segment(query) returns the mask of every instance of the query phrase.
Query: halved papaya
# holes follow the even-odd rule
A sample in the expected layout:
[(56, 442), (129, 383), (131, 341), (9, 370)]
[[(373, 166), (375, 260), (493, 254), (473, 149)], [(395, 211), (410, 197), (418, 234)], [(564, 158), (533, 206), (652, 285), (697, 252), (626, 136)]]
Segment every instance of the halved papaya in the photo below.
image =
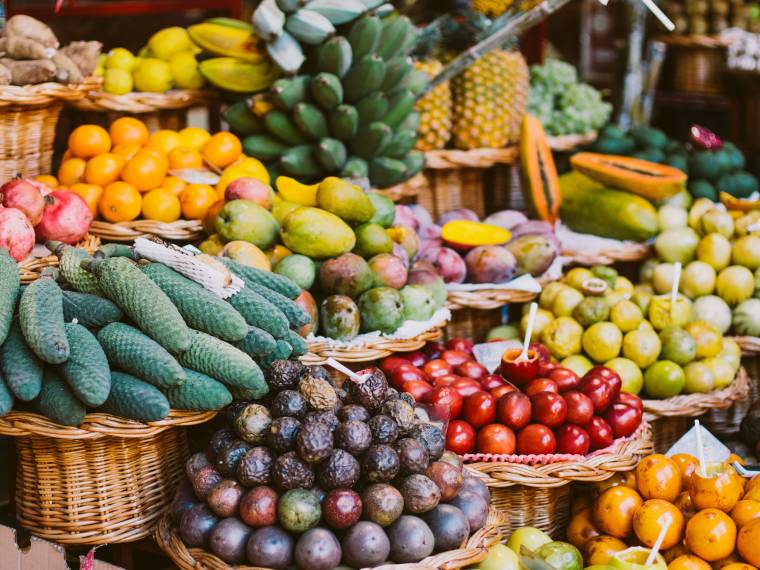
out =
[(540, 121), (527, 113), (523, 119), (521, 132), (520, 151), (521, 171), (523, 182), (523, 191), (534, 216), (554, 224), (558, 218), (561, 201), (561, 196), (558, 176), (552, 152)]
[(489, 245), (502, 245), (508, 242), (511, 236), (509, 231), (498, 226), (467, 220), (455, 220), (445, 224), (441, 230), (441, 238), (448, 245), (455, 249), (462, 250), (468, 250), (478, 246)]
[(687, 179), (687, 175), (677, 168), (631, 157), (583, 152), (573, 155), (570, 160), (571, 165), (574, 169), (609, 187), (627, 191), (652, 200), (663, 200), (673, 196), (684, 189)]

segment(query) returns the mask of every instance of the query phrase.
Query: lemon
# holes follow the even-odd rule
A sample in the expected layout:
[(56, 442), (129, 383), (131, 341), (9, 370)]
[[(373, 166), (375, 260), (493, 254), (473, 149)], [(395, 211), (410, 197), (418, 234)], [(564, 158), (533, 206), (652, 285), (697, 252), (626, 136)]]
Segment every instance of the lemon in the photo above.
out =
[(151, 53), (157, 58), (168, 61), (173, 55), (180, 52), (193, 50), (194, 46), (187, 31), (183, 28), (175, 26), (163, 29), (155, 33), (149, 40), (147, 46)]
[(620, 300), (612, 309), (610, 315), (610, 321), (614, 324), (624, 333), (635, 330), (643, 320), (643, 313), (637, 304), (629, 300)]
[(637, 394), (640, 392), (643, 386), (643, 374), (640, 367), (636, 363), (629, 359), (621, 357), (617, 357), (604, 363), (604, 366), (613, 370), (621, 377), (622, 383), (621, 390), (626, 393)]
[(110, 69), (105, 69), (104, 78), (104, 83), (103, 88), (105, 92), (117, 95), (121, 95), (129, 93), (133, 90), (133, 79), (131, 74), (125, 70), (117, 68)]
[(200, 88), (204, 85), (205, 81), (199, 70), (198, 64), (193, 54), (186, 51), (174, 54), (169, 60), (169, 64), (176, 87), (183, 89), (196, 89)]
[(732, 366), (726, 361), (717, 357), (713, 357), (702, 360), (702, 362), (712, 370), (715, 378), (715, 389), (721, 389), (731, 384), (735, 376), (735, 372)]
[(163, 93), (172, 88), (172, 76), (170, 67), (168, 63), (159, 59), (151, 58), (145, 58), (139, 66), (134, 69), (133, 76), (135, 86), (138, 91), (149, 92)]
[(594, 324), (585, 331), (582, 338), (582, 345), (585, 352), (591, 359), (597, 362), (604, 362), (613, 359), (619, 355), (622, 344), (623, 336), (619, 328), (610, 322), (600, 322)]
[(641, 368), (645, 368), (656, 362), (661, 350), (662, 344), (658, 335), (651, 328), (641, 327), (624, 334), (622, 349), (624, 357), (630, 360)]
[(135, 67), (135, 57), (130, 51), (125, 48), (114, 48), (109, 53), (105, 62), (105, 69), (120, 69), (129, 72)]
[(715, 357), (722, 349), (722, 336), (716, 327), (704, 321), (695, 321), (685, 326), (686, 331), (694, 338), (696, 345), (696, 359)]

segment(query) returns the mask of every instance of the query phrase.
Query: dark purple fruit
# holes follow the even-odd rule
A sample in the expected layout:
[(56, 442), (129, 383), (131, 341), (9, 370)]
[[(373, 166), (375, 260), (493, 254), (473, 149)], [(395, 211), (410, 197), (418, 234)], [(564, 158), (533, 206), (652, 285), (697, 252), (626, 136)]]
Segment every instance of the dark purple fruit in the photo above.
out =
[(321, 518), (321, 508), (320, 501), (314, 493), (305, 489), (293, 489), (286, 492), (280, 497), (277, 508), (278, 519), (281, 526), (286, 530), (296, 533), (301, 533), (316, 526)]
[(346, 451), (337, 449), (332, 451), (328, 458), (318, 465), (317, 472), (319, 483), (324, 489), (328, 490), (345, 487), (348, 488), (353, 487), (359, 480), (361, 473), (361, 468), (357, 459)]
[(231, 403), (225, 410), (225, 414), (228, 422), (233, 426), (238, 415), (250, 402), (243, 400), (236, 400)]
[(276, 524), (277, 520), (277, 509), (278, 495), (275, 490), (267, 486), (259, 486), (251, 489), (242, 496), (239, 506), (239, 511), (240, 517), (246, 524), (256, 528)]
[(325, 380), (332, 384), (333, 380), (329, 373), (327, 369), (322, 366), (316, 365), (306, 366), (306, 373), (311, 376)]
[(407, 402), (399, 398), (395, 399), (386, 400), (382, 407), (382, 413), (395, 421), (401, 434), (405, 434), (409, 432), (415, 424), (414, 407)]
[(445, 438), (443, 433), (440, 428), (432, 424), (422, 423), (414, 426), (410, 431), (410, 437), (420, 441), (427, 449), (430, 461), (434, 461), (439, 459), (443, 453), (445, 448)]
[(243, 496), (244, 490), (238, 482), (230, 479), (225, 479), (212, 489), (207, 498), (207, 502), (212, 511), (220, 517), (225, 518), (237, 515), (241, 497)]
[(399, 490), (404, 498), (405, 510), (410, 513), (417, 514), (428, 512), (437, 506), (441, 499), (441, 493), (437, 485), (429, 477), (419, 474), (415, 474), (407, 477), (400, 483)]
[(277, 418), (285, 416), (289, 416), (298, 419), (303, 418), (308, 411), (308, 407), (306, 402), (299, 392), (292, 390), (284, 390), (275, 395), (271, 402), (270, 409), (273, 418)]
[(480, 478), (471, 476), (464, 476), (459, 493), (467, 491), (473, 492), (479, 495), (488, 503), (490, 503), (490, 491), (484, 482)]
[(370, 368), (360, 372), (366, 379), (360, 383), (352, 381), (348, 382), (348, 389), (352, 402), (363, 406), (371, 412), (377, 411), (385, 400), (387, 396), (388, 386), (387, 380), (381, 370), (377, 368)]
[(266, 438), (269, 446), (278, 452), (283, 453), (294, 449), (297, 435), (301, 427), (301, 422), (295, 418), (291, 417), (280, 417), (273, 420)]
[(216, 467), (223, 476), (227, 477), (233, 477), (242, 458), (253, 446), (239, 439), (235, 439), (226, 446), (216, 457)]
[(463, 491), (453, 498), (449, 504), (459, 508), (463, 512), (469, 523), (470, 532), (480, 529), (485, 525), (488, 515), (488, 504), (480, 495), (470, 491)]
[(323, 519), (326, 524), (335, 529), (340, 530), (348, 528), (358, 522), (362, 514), (362, 502), (361, 498), (357, 492), (351, 489), (334, 489), (327, 493), (322, 503)]
[(179, 523), (184, 512), (196, 504), (198, 500), (195, 495), (189, 481), (183, 480), (179, 486), (170, 505), (170, 515), (175, 524), (179, 524)]
[(338, 415), (339, 419), (343, 422), (352, 421), (359, 421), (366, 422), (371, 416), (367, 409), (360, 405), (356, 404), (346, 404), (340, 411)]
[(268, 384), (273, 391), (292, 388), (296, 387), (301, 376), (308, 368), (298, 361), (292, 360), (277, 360), (266, 371), (266, 379)]
[(394, 449), (388, 445), (372, 445), (366, 452), (362, 460), (362, 474), (369, 482), (387, 482), (392, 480), (398, 475), (400, 468), (400, 464), (398, 455)]
[(444, 451), (439, 460), (450, 464), (454, 466), (461, 471), (463, 468), (463, 463), (460, 457), (455, 452), (448, 450)]
[(230, 517), (224, 519), (217, 524), (211, 532), (209, 538), (209, 548), (213, 553), (225, 562), (233, 564), (246, 561), (246, 549), (248, 538), (253, 530), (239, 519)]
[(348, 420), (341, 423), (337, 428), (335, 432), (335, 445), (340, 448), (356, 456), (360, 455), (369, 448), (372, 442), (372, 434), (368, 425), (362, 421), (356, 420)]
[(396, 442), (395, 446), (400, 459), (400, 471), (402, 475), (408, 475), (418, 473), (424, 473), (429, 464), (428, 454), (426, 448), (417, 440), (410, 438), (405, 438)]
[(210, 509), (206, 504), (197, 504), (184, 512), (179, 525), (179, 533), (183, 543), (190, 547), (205, 547), (208, 543), (209, 535), (219, 519)]
[(335, 389), (329, 381), (306, 374), (299, 382), (298, 390), (310, 407), (312, 409), (318, 411), (334, 411), (339, 399)]
[(272, 417), (268, 409), (261, 404), (249, 403), (246, 407), (241, 410), (236, 419), (234, 425), (236, 431), (239, 437), (250, 444), (261, 444), (265, 443), (266, 435), (272, 422)]
[(230, 428), (224, 427), (224, 428), (217, 430), (210, 439), (205, 452), (211, 461), (215, 461), (217, 455), (230, 443), (237, 437), (234, 431)]
[(275, 570), (284, 570), (293, 563), (294, 538), (288, 533), (277, 526), (269, 526), (255, 530), (249, 537), (246, 550), (248, 562), (253, 566), (269, 568)]
[(397, 520), (402, 513), (404, 508), (404, 499), (400, 492), (394, 487), (388, 484), (379, 483), (371, 485), (364, 490), (362, 498), (364, 509), (364, 517), (384, 527), (388, 526)]
[(201, 452), (197, 452), (188, 459), (185, 465), (185, 469), (186, 475), (189, 480), (193, 480), (197, 472), (202, 468), (212, 464), (208, 459), (205, 453)]
[(198, 499), (205, 501), (208, 495), (211, 491), (223, 478), (221, 474), (212, 465), (208, 465), (199, 469), (192, 480), (193, 491)]
[(356, 568), (362, 568), (375, 566), (385, 561), (390, 553), (390, 542), (382, 527), (375, 523), (367, 521), (363, 521), (358, 523), (346, 532), (342, 541), (343, 559), (350, 566)]
[(312, 422), (301, 427), (296, 439), (296, 448), (300, 458), (308, 463), (317, 463), (328, 457), (333, 449), (333, 433), (329, 426), (324, 423), (318, 422)]
[(335, 430), (340, 423), (337, 417), (333, 412), (325, 411), (314, 411), (308, 413), (305, 417), (302, 423), (306, 425), (313, 422), (322, 423), (326, 424), (331, 430)]
[(424, 515), (424, 519), (434, 534), (435, 540), (435, 550), (440, 552), (459, 548), (469, 536), (470, 530), (468, 520), (464, 513), (458, 508), (449, 504), (440, 504), (434, 509)]
[(396, 441), (399, 435), (399, 431), (398, 426), (394, 420), (387, 416), (383, 415), (377, 415), (370, 419), (367, 424), (371, 431), (373, 439), (373, 443), (378, 444), (391, 444)]
[(299, 539), (295, 547), (294, 556), (296, 567), (300, 570), (331, 570), (340, 564), (342, 553), (340, 543), (332, 532), (323, 528), (314, 528), (304, 533)]
[(432, 462), (426, 471), (426, 475), (433, 480), (440, 490), (441, 494), (441, 501), (447, 502), (454, 498), (458, 492), (462, 484), (462, 471), (458, 468), (450, 463), (443, 461)]
[(412, 394), (405, 392), (399, 394), (399, 399), (400, 399), (406, 402), (411, 406), (414, 408), (416, 406), (416, 402), (414, 397)]
[(435, 538), (432, 531), (424, 521), (416, 516), (403, 515), (386, 530), (391, 545), (390, 558), (397, 563), (416, 563), (433, 553), (435, 545)]
[(271, 472), (274, 462), (274, 456), (270, 450), (266, 447), (261, 446), (249, 449), (241, 459), (237, 467), (237, 478), (240, 483), (247, 487), (268, 484), (271, 479)]
[(301, 460), (295, 452), (288, 452), (277, 458), (272, 469), (271, 476), (276, 487), (282, 490), (286, 490), (300, 488), (309, 488), (313, 486), (315, 481), (315, 476), (313, 470), (308, 464)]

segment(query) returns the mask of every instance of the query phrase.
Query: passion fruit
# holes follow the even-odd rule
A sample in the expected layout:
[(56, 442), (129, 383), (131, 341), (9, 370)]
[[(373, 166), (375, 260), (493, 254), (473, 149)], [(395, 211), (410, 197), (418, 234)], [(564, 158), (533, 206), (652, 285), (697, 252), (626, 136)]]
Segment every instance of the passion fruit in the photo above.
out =
[(682, 295), (678, 295), (674, 303), (672, 303), (670, 295), (655, 297), (651, 300), (648, 310), (648, 317), (650, 322), (655, 329), (659, 331), (671, 326), (683, 327), (692, 320), (692, 303)]
[(695, 341), (696, 349), (696, 358), (700, 359), (716, 356), (720, 351), (722, 347), (722, 336), (715, 326), (709, 323), (702, 321), (695, 321), (686, 325), (685, 329)]
[(582, 345), (585, 353), (593, 360), (597, 362), (604, 362), (612, 359), (618, 356), (622, 345), (623, 337), (621, 331), (617, 326), (610, 322), (601, 322), (592, 325), (584, 333), (582, 339)]
[(541, 335), (541, 341), (556, 359), (562, 359), (581, 352), (581, 341), (583, 334), (583, 329), (579, 323), (574, 319), (569, 317), (558, 317), (547, 326), (543, 331)]
[(646, 368), (656, 361), (662, 349), (662, 344), (660, 339), (656, 332), (646, 327), (640, 327), (625, 334), (623, 339), (622, 350), (624, 357), (632, 361), (640, 368)]
[(697, 249), (697, 259), (708, 264), (717, 271), (719, 271), (728, 266), (731, 261), (732, 250), (732, 246), (729, 240), (721, 234), (717, 233), (711, 233), (702, 238)]

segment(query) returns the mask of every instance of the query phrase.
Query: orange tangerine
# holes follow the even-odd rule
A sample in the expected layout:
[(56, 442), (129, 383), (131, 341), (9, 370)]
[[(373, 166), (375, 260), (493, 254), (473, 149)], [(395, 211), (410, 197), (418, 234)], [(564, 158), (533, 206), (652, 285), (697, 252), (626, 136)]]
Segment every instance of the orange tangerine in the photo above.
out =
[(238, 137), (231, 133), (227, 132), (219, 132), (210, 137), (203, 147), (201, 152), (204, 158), (211, 164), (219, 168), (224, 168), (237, 160), (242, 155), (242, 145)]
[(743, 526), (740, 530), (737, 541), (737, 549), (742, 558), (747, 562), (755, 566), (760, 566), (760, 519), (756, 519)]
[(111, 140), (107, 131), (103, 128), (97, 125), (87, 124), (89, 125), (82, 125), (74, 129), (69, 137), (68, 144), (69, 148), (74, 156), (81, 158), (89, 158), (109, 152), (111, 147)]
[(149, 155), (153, 156), (162, 163), (168, 171), (169, 163), (168, 158), (166, 154), (159, 151), (153, 148), (145, 147), (141, 149), (143, 153), (149, 154)]
[(200, 151), (211, 136), (209, 132), (204, 129), (196, 127), (186, 127), (178, 132), (182, 146), (193, 150)]
[(626, 486), (636, 490), (636, 480), (634, 472), (630, 471), (625, 472), (616, 472), (610, 477), (602, 481), (593, 483), (593, 488), (596, 494), (600, 494), (612, 487), (621, 486)]
[(681, 512), (685, 518), (689, 518), (695, 514), (696, 510), (692, 502), (691, 497), (688, 491), (681, 492), (673, 503)]
[(135, 143), (123, 143), (113, 146), (112, 153), (122, 157), (125, 161), (131, 159), (142, 148), (139, 144)]
[(56, 188), (59, 184), (59, 183), (56, 177), (51, 175), (39, 175), (34, 177), (34, 180), (50, 187), (51, 188)]
[(103, 187), (97, 184), (83, 183), (76, 183), (71, 186), (70, 190), (81, 196), (94, 216), (96, 216), (98, 212), (98, 203), (103, 193)]
[(70, 158), (61, 162), (57, 175), (58, 180), (61, 185), (69, 187), (77, 183), (84, 182), (84, 178), (86, 167), (86, 161), (81, 158)]
[(167, 176), (163, 182), (162, 187), (168, 190), (177, 195), (187, 186), (186, 182), (180, 178), (175, 176)]
[(738, 562), (734, 562), (721, 567), (721, 570), (758, 570), (755, 566), (749, 564)]
[(744, 564), (741, 558), (735, 550), (731, 555), (723, 559), (721, 559), (712, 563), (713, 570), (722, 570), (732, 565), (739, 564)]
[(684, 527), (684, 517), (680, 510), (671, 503), (660, 499), (649, 499), (636, 512), (633, 519), (633, 525), (634, 533), (641, 543), (649, 548), (653, 547), (658, 538), (661, 529), (667, 522), (669, 526), (660, 548), (667, 549), (673, 547), (681, 540)]
[(591, 507), (587, 507), (574, 514), (571, 519), (566, 532), (568, 541), (577, 548), (583, 549), (588, 541), (601, 535), (598, 529), (596, 528), (592, 519), (592, 511)]
[(661, 499), (671, 502), (675, 500), (681, 491), (681, 472), (676, 462), (661, 454), (654, 454), (643, 459), (636, 468), (636, 478), (638, 490), (645, 499)]
[(712, 570), (711, 565), (695, 555), (681, 555), (669, 563), (668, 570)]
[[(685, 543), (688, 549), (697, 556), (709, 562), (716, 561), (727, 557), (733, 552), (737, 535), (736, 526), (732, 519), (723, 511), (713, 508), (708, 508), (700, 511), (690, 519), (686, 526)], [(751, 523), (743, 528), (747, 529), (755, 523)], [(758, 540), (758, 546), (760, 546), (760, 540)]]
[(743, 495), (743, 485), (740, 478), (736, 473), (733, 468), (725, 464), (716, 464), (708, 467), (704, 476), (699, 469), (695, 470), (690, 479), (688, 487), (692, 502), (697, 510), (708, 508), (717, 508), (727, 512), (731, 510)]
[(177, 132), (166, 129), (162, 129), (151, 134), (145, 143), (146, 147), (155, 149), (162, 153), (167, 154), (181, 145), (181, 140)]
[(729, 514), (736, 524), (737, 528), (741, 528), (751, 521), (760, 517), (760, 502), (752, 500), (744, 500), (738, 501)]
[(182, 214), (185, 219), (192, 219), (201, 220), (206, 214), (208, 210), (217, 200), (217, 195), (215, 191), (211, 186), (202, 184), (189, 184), (179, 195), (179, 199), (181, 204)]
[(698, 465), (698, 460), (692, 455), (684, 453), (674, 454), (671, 458), (676, 464), (678, 466), (681, 473), (682, 480), (682, 484), (684, 487), (688, 485), (688, 481), (694, 471)]
[(118, 180), (122, 168), (125, 161), (123, 157), (112, 153), (106, 153), (92, 158), (87, 163), (84, 178), (87, 183), (99, 185), (103, 187)]
[(133, 117), (124, 116), (117, 119), (110, 125), (109, 132), (111, 139), (114, 145), (119, 145), (127, 143), (137, 144), (138, 146), (142, 146), (148, 138), (149, 134), (147, 126), (141, 121)]
[(588, 566), (609, 564), (612, 558), (615, 553), (624, 550), (629, 547), (624, 542), (617, 538), (605, 535), (601, 535), (593, 538), (586, 543), (584, 550), (586, 563)]
[(62, 156), (62, 161), (65, 161), (69, 159), (74, 157), (70, 149), (67, 148)]
[(601, 533), (606, 534), (622, 539), (627, 537), (633, 532), (633, 522), (634, 514), (643, 503), (641, 496), (632, 488), (624, 486), (617, 486), (606, 490), (598, 497), (593, 509), (593, 521)]
[(752, 490), (754, 488), (758, 486), (760, 486), (760, 475), (755, 475), (746, 483), (745, 488), (745, 494)]
[(117, 222), (130, 221), (135, 219), (140, 215), (142, 198), (137, 189), (132, 185), (126, 182), (118, 181), (110, 184), (104, 188), (102, 196), (98, 203), (98, 209), (102, 217), (109, 222)]
[(170, 170), (177, 169), (188, 169), (203, 168), (203, 159), (201, 155), (198, 151), (189, 149), (185, 147), (177, 147), (168, 153), (169, 167)]
[(166, 163), (158, 156), (154, 153), (147, 150), (140, 150), (133, 158), (126, 162), (121, 173), (122, 180), (131, 184), (139, 191), (145, 191), (160, 187), (164, 181), (167, 171)]
[(142, 203), (142, 217), (146, 219), (167, 222), (172, 222), (178, 220), (181, 215), (181, 205), (178, 197), (170, 191), (163, 188), (157, 188), (148, 192), (143, 196)]

